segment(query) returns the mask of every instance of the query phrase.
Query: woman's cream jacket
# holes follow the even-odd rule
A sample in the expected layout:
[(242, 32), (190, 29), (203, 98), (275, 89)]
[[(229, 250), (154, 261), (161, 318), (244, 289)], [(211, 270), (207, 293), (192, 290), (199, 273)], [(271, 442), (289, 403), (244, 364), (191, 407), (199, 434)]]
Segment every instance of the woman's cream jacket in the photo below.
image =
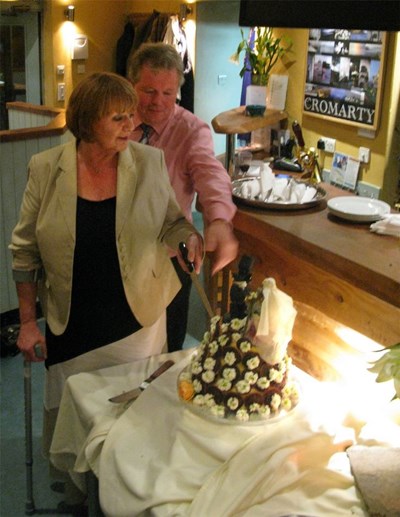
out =
[[(119, 154), (118, 165), (116, 214), (116, 243), (124, 288), (128, 302), (137, 320), (145, 327), (156, 321), (181, 287), (167, 253), (166, 245), (176, 250), (180, 241), (186, 241), (189, 235), (196, 231), (181, 212), (170, 184), (162, 150), (130, 142), (127, 149)], [(19, 221), (13, 232), (10, 246), (13, 256), (13, 273), (15, 281), (28, 282), (39, 280), (39, 296), (44, 314), (53, 333), (60, 334), (65, 330), (69, 316), (71, 298), (77, 201), (77, 153), (74, 141), (34, 155), (29, 162), (29, 177), (22, 203)]]

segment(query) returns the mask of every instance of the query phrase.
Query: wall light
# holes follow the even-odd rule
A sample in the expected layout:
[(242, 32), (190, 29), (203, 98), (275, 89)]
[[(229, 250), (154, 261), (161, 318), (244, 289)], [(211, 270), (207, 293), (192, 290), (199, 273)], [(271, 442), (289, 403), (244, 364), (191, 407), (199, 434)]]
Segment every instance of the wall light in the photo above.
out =
[(186, 4), (181, 4), (180, 7), (180, 13), (179, 17), (181, 21), (185, 21), (186, 20), (188, 15), (192, 13), (192, 8), (191, 8)]
[(74, 21), (75, 11), (75, 7), (72, 5), (68, 5), (66, 9), (64, 11), (65, 18), (69, 21)]

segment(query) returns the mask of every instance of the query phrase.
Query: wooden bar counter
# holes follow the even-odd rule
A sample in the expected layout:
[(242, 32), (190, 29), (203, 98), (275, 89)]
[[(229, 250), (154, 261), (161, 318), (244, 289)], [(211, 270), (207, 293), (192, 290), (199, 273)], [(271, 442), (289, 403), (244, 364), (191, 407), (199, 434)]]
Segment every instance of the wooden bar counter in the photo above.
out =
[[(279, 287), (293, 298), (298, 312), (293, 334), (292, 355), (298, 365), (318, 378), (328, 378), (335, 367), (336, 348), (342, 349), (347, 347), (340, 336), (343, 328), (349, 328), (385, 346), (392, 345), (400, 341), (400, 238), (370, 233), (370, 223), (354, 223), (339, 219), (328, 212), (326, 201), (330, 198), (349, 194), (331, 185), (321, 184), (328, 194), (319, 206), (298, 211), (264, 210), (238, 205), (238, 210), (233, 223), (235, 232), (240, 244), (239, 259), (244, 253), (255, 258), (252, 285), (257, 286), (266, 277), (274, 277)], [(226, 301), (229, 288), (225, 271), (223, 289)], [(231, 265), (231, 271), (237, 271), (237, 262)], [(318, 357), (314, 362), (315, 353)]]

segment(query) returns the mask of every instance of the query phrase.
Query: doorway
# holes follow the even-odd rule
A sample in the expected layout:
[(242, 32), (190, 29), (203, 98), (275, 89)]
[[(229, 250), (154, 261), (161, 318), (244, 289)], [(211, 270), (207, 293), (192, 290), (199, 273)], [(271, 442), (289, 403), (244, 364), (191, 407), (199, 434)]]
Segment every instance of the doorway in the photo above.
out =
[(8, 120), (6, 108), (6, 102), (19, 101), (40, 105), (41, 101), (40, 44), (40, 12), (29, 12), (9, 14), (8, 12), (1, 12), (0, 21), (0, 102), (1, 121), (0, 130), (8, 129)]

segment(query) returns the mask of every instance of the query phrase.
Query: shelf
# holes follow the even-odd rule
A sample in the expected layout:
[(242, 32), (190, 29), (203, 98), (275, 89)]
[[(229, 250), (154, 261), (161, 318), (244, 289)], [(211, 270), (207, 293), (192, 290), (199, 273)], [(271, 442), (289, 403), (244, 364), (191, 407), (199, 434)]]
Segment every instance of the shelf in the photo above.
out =
[(245, 106), (241, 106), (221, 113), (212, 119), (211, 123), (213, 128), (216, 133), (226, 135), (226, 143), (225, 166), (231, 177), (234, 170), (235, 140), (235, 134), (248, 133), (265, 127), (272, 126), (278, 123), (286, 122), (288, 117), (286, 111), (267, 109), (263, 116), (249, 116), (245, 115)]
[(256, 116), (254, 117), (245, 115), (245, 106), (240, 107), (227, 111), (221, 113), (212, 119), (212, 126), (215, 132), (219, 134), (231, 134), (246, 133), (268, 126), (274, 125), (288, 118), (287, 112), (268, 109), (263, 116)]

